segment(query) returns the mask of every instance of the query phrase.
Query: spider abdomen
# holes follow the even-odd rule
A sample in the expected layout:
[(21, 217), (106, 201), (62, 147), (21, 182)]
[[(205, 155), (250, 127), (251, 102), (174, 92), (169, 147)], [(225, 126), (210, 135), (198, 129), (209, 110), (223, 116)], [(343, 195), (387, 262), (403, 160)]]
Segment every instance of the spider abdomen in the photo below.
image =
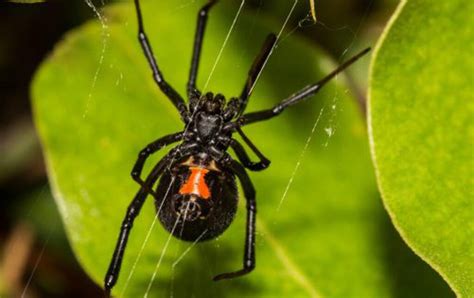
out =
[(162, 175), (157, 190), (158, 198), (154, 201), (160, 221), (165, 228), (177, 238), (187, 241), (202, 241), (212, 239), (223, 233), (232, 222), (237, 209), (238, 197), (236, 184), (234, 175), (229, 172), (220, 170), (214, 161), (203, 161), (195, 156), (189, 156), (173, 164), (171, 168)]

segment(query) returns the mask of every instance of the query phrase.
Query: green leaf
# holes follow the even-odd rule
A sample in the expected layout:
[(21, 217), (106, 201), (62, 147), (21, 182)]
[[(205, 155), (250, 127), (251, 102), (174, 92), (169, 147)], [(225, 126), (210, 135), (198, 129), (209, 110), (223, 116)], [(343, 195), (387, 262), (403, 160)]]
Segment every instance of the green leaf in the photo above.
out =
[[(267, 171), (251, 174), (257, 190), (258, 208), (257, 269), (246, 277), (215, 283), (210, 279), (217, 274), (242, 267), (245, 211), (243, 199), (235, 223), (217, 240), (195, 245), (171, 238), (153, 283), (152, 296), (199, 297), (321, 297), (419, 297), (422, 293), (434, 297), (450, 296), (449, 290), (440, 278), (407, 249), (392, 228), (379, 200), (371, 165), (363, 118), (340, 75), (315, 98), (290, 109), (276, 119), (244, 128), (248, 135), (273, 162)], [(122, 3), (107, 10), (107, 28), (103, 28), (96, 22), (89, 23), (68, 35), (37, 73), (33, 88), (35, 117), (42, 141), (52, 188), (72, 246), (79, 261), (94, 280), (101, 284), (110, 260), (125, 211), (138, 188), (129, 175), (138, 153), (145, 145), (163, 135), (183, 129), (175, 109), (157, 88), (137, 41), (134, 7)], [(170, 1), (143, 2), (144, 20), (157, 60), (168, 81), (184, 95), (190, 59), (195, 20), (199, 4), (180, 7)], [(248, 110), (252, 111), (271, 106), (300, 88), (319, 79), (335, 66), (320, 53), (292, 34), (276, 48), (253, 94)], [(156, 223), (141, 255), (140, 251), (154, 218), (153, 201), (148, 200), (134, 225), (125, 254), (122, 271), (114, 294), (135, 298), (144, 294), (170, 236)], [(253, 59), (268, 32), (279, 30), (280, 24), (269, 26), (246, 11), (239, 19), (206, 90), (214, 90), (230, 96), (239, 94)], [(238, 7), (221, 3), (211, 12), (198, 83), (201, 87), (205, 85)], [(161, 152), (148, 162), (144, 173), (162, 156)], [(130, 274), (137, 259), (135, 270)]]
[(403, 1), (387, 32), (377, 48), (372, 69), (369, 112), (372, 150), (379, 185), (385, 205), (398, 231), (413, 250), (441, 274), (460, 297), (474, 297), (474, 222), (473, 145), (474, 135), (473, 114), (474, 110), (473, 85), (474, 63), (472, 57), (474, 42), (472, 13), (474, 6), (473, 1)]

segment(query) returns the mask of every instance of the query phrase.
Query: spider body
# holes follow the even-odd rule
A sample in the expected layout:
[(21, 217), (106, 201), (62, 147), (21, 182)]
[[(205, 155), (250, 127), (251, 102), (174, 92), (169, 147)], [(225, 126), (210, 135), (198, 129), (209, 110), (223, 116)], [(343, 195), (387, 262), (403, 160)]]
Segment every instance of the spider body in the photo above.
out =
[(231, 99), (226, 107), (226, 98), (222, 95), (209, 92), (200, 97), (191, 98), (190, 116), (186, 117), (182, 144), (174, 149), (181, 152), (183, 157), (173, 162), (169, 168), (162, 175), (156, 191), (155, 205), (162, 225), (177, 238), (187, 241), (203, 241), (215, 238), (224, 232), (232, 222), (237, 210), (238, 196), (235, 175), (226, 168), (225, 164), (230, 158), (226, 152), (230, 146), (232, 133), (229, 129), (225, 128), (236, 114), (235, 99)]
[[(138, 158), (130, 175), (141, 186), (127, 209), (120, 231), (117, 243), (104, 282), (107, 297), (118, 278), (128, 238), (134, 222), (140, 211), (146, 198), (150, 195), (154, 197), (158, 216), (163, 226), (176, 237), (188, 241), (200, 241), (212, 239), (224, 232), (231, 223), (236, 213), (238, 200), (236, 180), (240, 181), (246, 202), (247, 220), (245, 238), (243, 269), (215, 276), (214, 280), (234, 278), (251, 272), (255, 267), (255, 229), (257, 205), (255, 189), (246, 171), (260, 171), (267, 168), (270, 162), (243, 132), (241, 127), (253, 123), (270, 119), (278, 115), (288, 107), (302, 101), (315, 94), (334, 77), (369, 51), (367, 49), (354, 56), (316, 83), (309, 85), (268, 109), (249, 113), (244, 112), (256, 81), (278, 41), (276, 35), (270, 34), (265, 41), (249, 72), (241, 94), (226, 101), (224, 95), (209, 93), (202, 94), (196, 86), (197, 75), (205, 28), (209, 10), (218, 0), (211, 0), (199, 11), (189, 79), (187, 86), (188, 105), (183, 98), (164, 78), (153, 55), (152, 49), (144, 29), (139, 0), (134, 0), (138, 22), (138, 39), (152, 72), (154, 81), (175, 107), (185, 125), (184, 131), (167, 135), (152, 142), (139, 152)], [(169, 151), (152, 169), (144, 180), (141, 174), (147, 158), (152, 154), (168, 145), (181, 142)], [(244, 146), (232, 136), (237, 132), (244, 142), (258, 158), (257, 162), (251, 161)], [(228, 152), (229, 148), (233, 150), (237, 158), (235, 160)]]
[(238, 196), (235, 175), (219, 163), (227, 157), (225, 153), (229, 146), (232, 132), (223, 130), (224, 126), (235, 114), (233, 105), (225, 106), (225, 97), (220, 94), (215, 95), (209, 92), (200, 97), (191, 98), (192, 105), (185, 125), (182, 144), (176, 147), (176, 151), (180, 151), (183, 157), (173, 162), (163, 173), (157, 188), (155, 202), (160, 221), (164, 227), (176, 237), (186, 241), (202, 241), (212, 239), (223, 233), (232, 222), (237, 210)]
[(210, 145), (218, 145), (225, 150), (229, 147), (227, 146), (223, 146), (224, 144), (220, 139), (221, 136), (231, 137), (231, 131), (223, 131), (223, 127), (225, 122), (230, 120), (228, 114), (233, 114), (233, 106), (225, 107), (225, 97), (219, 93), (215, 96), (210, 91), (200, 98), (195, 98), (191, 99), (192, 104), (191, 109), (190, 123), (186, 124), (184, 129), (187, 134), (190, 129), (194, 134), (188, 135), (192, 140), (201, 145), (204, 151)]
[(202, 241), (212, 239), (223, 233), (233, 221), (237, 208), (238, 198), (236, 181), (234, 175), (217, 164), (208, 153), (202, 152), (186, 157), (172, 165), (170, 169), (164, 173), (158, 185), (157, 192), (158, 196), (155, 200), (155, 205), (162, 225), (176, 237), (186, 241)]

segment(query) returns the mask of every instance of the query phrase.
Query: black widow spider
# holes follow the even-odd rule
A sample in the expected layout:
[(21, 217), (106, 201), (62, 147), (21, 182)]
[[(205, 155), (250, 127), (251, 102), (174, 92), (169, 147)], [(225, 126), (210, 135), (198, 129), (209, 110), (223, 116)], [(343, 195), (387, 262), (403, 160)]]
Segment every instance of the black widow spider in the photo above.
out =
[[(209, 10), (218, 0), (211, 0), (199, 10), (189, 79), (187, 87), (188, 106), (178, 93), (167, 83), (158, 67), (144, 29), (139, 0), (134, 0), (138, 21), (138, 38), (152, 71), (155, 82), (177, 109), (185, 126), (184, 131), (164, 136), (146, 146), (140, 153), (131, 173), (132, 178), (141, 186), (128, 208), (122, 224), (115, 250), (105, 278), (104, 285), (107, 296), (117, 281), (125, 248), (134, 220), (138, 215), (146, 198), (150, 193), (154, 198), (159, 218), (163, 226), (176, 237), (186, 241), (202, 241), (212, 239), (224, 232), (231, 223), (237, 210), (238, 197), (235, 176), (240, 180), (247, 203), (247, 220), (243, 268), (237, 271), (214, 276), (214, 281), (237, 277), (251, 272), (255, 267), (255, 231), (256, 209), (255, 190), (245, 168), (254, 171), (265, 170), (271, 163), (242, 132), (241, 126), (269, 119), (279, 115), (284, 109), (301, 101), (316, 93), (330, 80), (369, 51), (371, 49), (366, 49), (351, 58), (317, 83), (307, 86), (270, 109), (244, 114), (250, 94), (256, 81), (277, 41), (276, 35), (269, 34), (250, 70), (241, 95), (226, 102), (224, 95), (209, 92), (203, 95), (196, 87), (196, 80), (204, 33)], [(154, 167), (144, 181), (141, 174), (145, 161), (149, 156), (165, 146), (180, 141), (179, 145), (170, 150)], [(243, 140), (260, 160), (256, 162), (251, 161), (243, 146), (231, 136), (235, 132), (239, 133)], [(232, 158), (227, 152), (229, 146), (233, 149), (240, 163)], [(160, 182), (154, 192), (154, 185), (160, 177)]]

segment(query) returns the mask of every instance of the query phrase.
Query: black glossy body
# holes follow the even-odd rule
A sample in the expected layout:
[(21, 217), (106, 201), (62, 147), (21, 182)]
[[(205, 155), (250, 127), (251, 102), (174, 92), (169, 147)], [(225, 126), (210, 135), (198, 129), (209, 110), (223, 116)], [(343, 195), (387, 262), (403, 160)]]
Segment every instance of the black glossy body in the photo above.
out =
[[(234, 174), (225, 170), (211, 171), (205, 176), (205, 181), (212, 195), (209, 199), (204, 199), (197, 196), (184, 195), (179, 193), (180, 189), (189, 178), (190, 174), (189, 166), (181, 164), (186, 161), (191, 157), (195, 160), (200, 156), (204, 156), (204, 160), (201, 161), (204, 168), (210, 162), (205, 160), (207, 156), (203, 153), (202, 155), (188, 156), (179, 161), (174, 163), (171, 168), (163, 173), (157, 188), (157, 196), (155, 200), (156, 209), (159, 214), (159, 218), (161, 223), (168, 232), (172, 232), (175, 237), (187, 241), (203, 241), (215, 238), (224, 232), (232, 222), (237, 211), (238, 197), (237, 187)], [(200, 207), (186, 208), (186, 203), (193, 199)]]
[[(144, 29), (139, 0), (134, 0), (138, 22), (138, 39), (152, 72), (153, 78), (160, 90), (168, 97), (179, 113), (184, 124), (183, 131), (164, 136), (151, 143), (141, 150), (130, 175), (141, 186), (127, 209), (112, 258), (104, 280), (105, 296), (110, 296), (110, 291), (117, 281), (129, 235), (135, 219), (140, 212), (146, 198), (150, 195), (154, 197), (159, 218), (163, 226), (176, 237), (188, 241), (201, 241), (214, 238), (224, 232), (231, 223), (236, 213), (238, 200), (236, 178), (240, 181), (246, 201), (247, 221), (245, 235), (244, 255), (242, 269), (232, 272), (216, 275), (213, 280), (234, 278), (251, 272), (256, 267), (255, 250), (255, 228), (257, 208), (255, 190), (246, 170), (259, 171), (267, 168), (270, 162), (247, 137), (240, 128), (245, 125), (269, 119), (278, 115), (288, 107), (298, 103), (315, 94), (327, 83), (339, 73), (367, 53), (369, 48), (351, 58), (317, 83), (309, 85), (285, 99), (273, 107), (265, 110), (245, 114), (247, 103), (257, 79), (276, 45), (277, 39), (276, 35), (270, 34), (264, 43), (250, 70), (240, 96), (231, 98), (227, 101), (222, 94), (201, 93), (196, 86), (196, 81), (202, 45), (208, 13), (217, 0), (210, 0), (199, 12), (187, 91), (188, 104), (164, 78), (153, 55), (152, 49)], [(143, 166), (150, 155), (166, 146), (176, 142), (180, 143), (170, 150), (153, 168), (144, 180), (142, 177)], [(256, 162), (251, 161), (244, 147), (232, 136), (237, 132), (244, 142), (260, 160)], [(233, 159), (227, 151), (231, 147), (238, 160)], [(193, 179), (189, 178), (193, 171), (196, 175)]]

